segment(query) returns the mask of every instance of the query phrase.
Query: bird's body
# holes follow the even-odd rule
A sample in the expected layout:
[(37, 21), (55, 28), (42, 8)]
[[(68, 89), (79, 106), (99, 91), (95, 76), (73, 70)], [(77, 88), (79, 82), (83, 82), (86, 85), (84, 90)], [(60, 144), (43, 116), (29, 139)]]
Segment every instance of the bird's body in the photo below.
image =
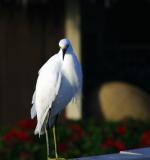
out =
[(33, 97), (32, 103), (33, 105), (31, 111), (31, 117), (34, 118), (37, 114), (37, 125), (35, 130), (35, 134), (39, 134), (40, 135), (44, 133), (45, 132), (44, 128), (48, 125), (50, 128), (54, 125), (56, 118), (64, 108), (71, 100), (71, 99), (75, 98), (81, 89), (82, 83), (82, 71), (76, 56), (73, 51), (72, 47), (68, 39), (64, 39), (60, 41), (60, 49), (59, 53), (53, 56), (43, 65), (39, 71), (38, 80), (37, 78), (36, 88)]

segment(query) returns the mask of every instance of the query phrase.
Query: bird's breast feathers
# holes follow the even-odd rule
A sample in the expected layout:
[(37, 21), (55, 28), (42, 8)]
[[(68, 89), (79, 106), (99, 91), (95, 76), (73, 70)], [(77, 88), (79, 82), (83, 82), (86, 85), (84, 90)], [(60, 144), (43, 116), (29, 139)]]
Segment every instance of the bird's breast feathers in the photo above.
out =
[(81, 83), (82, 79), (81, 76), (82, 78), (81, 69), (79, 63), (75, 55), (71, 54), (66, 54), (64, 60), (62, 67), (62, 72), (63, 76), (67, 78), (68, 82), (74, 87), (80, 88), (82, 86), (80, 86), (82, 82)]

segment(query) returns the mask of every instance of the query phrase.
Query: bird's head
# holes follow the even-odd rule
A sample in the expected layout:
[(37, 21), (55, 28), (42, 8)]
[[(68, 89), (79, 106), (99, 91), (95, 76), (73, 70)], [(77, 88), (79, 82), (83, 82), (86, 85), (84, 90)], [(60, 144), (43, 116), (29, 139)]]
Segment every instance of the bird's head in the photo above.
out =
[(61, 50), (62, 48), (63, 56), (63, 60), (65, 55), (65, 54), (68, 49), (71, 48), (72, 48), (71, 45), (70, 41), (67, 39), (62, 39), (61, 41), (60, 39), (59, 46)]

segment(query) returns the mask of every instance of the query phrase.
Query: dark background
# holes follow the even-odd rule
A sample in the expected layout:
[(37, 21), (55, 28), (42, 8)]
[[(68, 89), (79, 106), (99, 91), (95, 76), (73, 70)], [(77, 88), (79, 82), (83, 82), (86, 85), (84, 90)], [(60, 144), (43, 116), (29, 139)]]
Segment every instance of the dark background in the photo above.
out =
[[(79, 1), (81, 14), (81, 31), (82, 63), (84, 76), (83, 99), (83, 109), (84, 117), (90, 117), (90, 112), (88, 106), (92, 93), (100, 87), (103, 83), (114, 80), (119, 81), (128, 82), (135, 85), (149, 93), (150, 93), (150, 63), (150, 25), (149, 21), (150, 13), (150, 4), (149, 0), (107, 0), (103, 1), (95, 0), (84, 0)], [(31, 1), (23, 5), (22, 1), (12, 0), (1, 0), (0, 3), (0, 81), (0, 123), (5, 123), (10, 124), (21, 118), (25, 118), (30, 116), (31, 99), (34, 89), (38, 70), (42, 65), (50, 56), (58, 51), (58, 41), (65, 36), (64, 22), (65, 16), (65, 9), (66, 1), (45, 0)]]
[[(150, 11), (150, 2), (147, 0), (126, 0), (104, 1), (88, 1), (84, 0), (82, 3), (82, 48), (83, 62), (85, 82), (84, 91), (86, 99), (87, 98), (84, 102), (84, 113), (86, 117), (90, 117), (90, 107), (86, 107), (89, 105), (89, 101), (86, 100), (91, 98), (91, 93), (98, 89), (103, 83), (111, 81), (120, 81), (129, 83), (135, 85), (149, 93), (150, 93), (150, 25), (149, 21)], [(108, 4), (105, 2), (109, 2)]]
[[(59, 49), (58, 44), (59, 40), (64, 37), (64, 27), (63, 23), (64, 19), (64, 1), (57, 2), (55, 0), (44, 3), (36, 1), (30, 1), (27, 6), (24, 6), (20, 3), (16, 1), (1, 1), (0, 4), (0, 76), (0, 122), (9, 124), (14, 122), (19, 119), (30, 117), (30, 112), (32, 95), (34, 90), (39, 68), (41, 67), (52, 54), (57, 53), (58, 49)], [(59, 10), (59, 13), (54, 11)]]

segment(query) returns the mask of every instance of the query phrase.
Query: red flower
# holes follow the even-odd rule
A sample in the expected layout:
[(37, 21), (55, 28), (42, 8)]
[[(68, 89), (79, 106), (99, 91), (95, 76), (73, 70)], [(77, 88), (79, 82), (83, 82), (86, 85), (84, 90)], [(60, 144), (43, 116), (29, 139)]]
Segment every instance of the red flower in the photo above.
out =
[(28, 160), (30, 158), (30, 154), (27, 152), (21, 152), (20, 155), (20, 159), (23, 160)]
[(19, 127), (24, 130), (31, 130), (35, 128), (36, 124), (36, 120), (32, 120), (28, 119), (30, 120), (20, 120), (18, 123)]
[(17, 130), (16, 129), (12, 129), (12, 130), (6, 133), (2, 138), (6, 143), (12, 143), (12, 142), (17, 140), (22, 141), (30, 141), (31, 140), (29, 136), (26, 132)]
[(120, 151), (125, 150), (125, 146), (124, 143), (118, 140), (116, 140), (115, 142), (114, 140), (114, 145), (113, 146), (118, 150), (116, 151)]
[(117, 132), (121, 135), (124, 135), (126, 132), (126, 127), (124, 126), (120, 126), (117, 128)]
[(108, 139), (107, 137), (106, 143), (108, 146), (112, 146), (114, 142), (114, 141), (110, 136)]
[(140, 142), (140, 146), (143, 147), (150, 146), (150, 130), (149, 130), (145, 132), (144, 132), (141, 137)]
[(8, 132), (1, 138), (6, 142), (8, 141), (9, 142), (13, 140), (15, 136), (14, 131), (15, 130), (12, 130)]
[(79, 141), (82, 137), (81, 136), (77, 134), (73, 134), (71, 137), (70, 135), (69, 142), (73, 143)]
[(105, 142), (102, 144), (101, 143), (101, 147), (104, 149), (107, 149), (113, 146), (114, 142), (112, 138), (110, 137), (108, 138), (107, 138)]
[(31, 140), (29, 136), (26, 132), (22, 131), (16, 131), (15, 136), (18, 140), (23, 141), (30, 141)]
[(77, 124), (71, 124), (69, 127), (70, 129), (74, 131), (79, 132), (83, 131), (81, 127)]
[(117, 151), (125, 150), (125, 146), (124, 143), (119, 140), (114, 140), (111, 138), (107, 138), (105, 142), (102, 144), (101, 145), (102, 148), (105, 149), (112, 148), (110, 147), (117, 149)]
[(61, 152), (65, 152), (67, 150), (67, 146), (65, 144), (61, 143), (59, 144), (58, 145), (58, 151)]
[(68, 127), (72, 130), (73, 134), (69, 139), (70, 143), (71, 141), (72, 143), (77, 141), (81, 139), (85, 134), (83, 130), (80, 126), (76, 124), (73, 124)]

